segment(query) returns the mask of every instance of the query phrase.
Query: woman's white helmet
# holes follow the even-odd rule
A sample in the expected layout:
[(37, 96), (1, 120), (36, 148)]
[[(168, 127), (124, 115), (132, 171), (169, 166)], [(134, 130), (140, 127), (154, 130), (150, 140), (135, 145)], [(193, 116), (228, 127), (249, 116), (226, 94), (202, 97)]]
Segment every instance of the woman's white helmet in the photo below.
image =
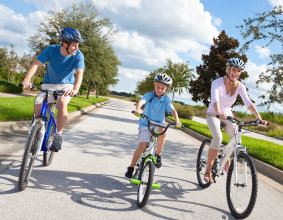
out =
[(242, 70), (244, 70), (245, 66), (245, 64), (241, 59), (237, 58), (233, 57), (235, 58), (231, 58), (227, 61), (226, 65), (227, 67), (229, 66), (233, 66), (237, 67)]
[(165, 73), (159, 73), (155, 76), (154, 81), (155, 82), (159, 82), (169, 86), (169, 88), (172, 84), (172, 80), (170, 76)]

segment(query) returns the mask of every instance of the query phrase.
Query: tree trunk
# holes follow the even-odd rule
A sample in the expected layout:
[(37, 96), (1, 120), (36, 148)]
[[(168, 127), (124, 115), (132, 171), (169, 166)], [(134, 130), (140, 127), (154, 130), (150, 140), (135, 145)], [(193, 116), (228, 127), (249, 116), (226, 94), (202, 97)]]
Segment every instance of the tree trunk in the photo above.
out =
[(98, 98), (99, 91), (97, 89), (96, 92), (96, 98)]
[(87, 95), (87, 99), (89, 99), (90, 92), (90, 88), (89, 87)]
[(172, 104), (174, 100), (175, 88), (173, 89), (173, 93), (172, 102), (171, 100)]

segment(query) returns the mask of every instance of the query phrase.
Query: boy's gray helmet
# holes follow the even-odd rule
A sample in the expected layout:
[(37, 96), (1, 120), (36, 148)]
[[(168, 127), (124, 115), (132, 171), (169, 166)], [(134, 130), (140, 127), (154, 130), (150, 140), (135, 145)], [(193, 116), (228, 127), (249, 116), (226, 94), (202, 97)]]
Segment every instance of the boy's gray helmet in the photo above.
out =
[(231, 58), (227, 61), (226, 65), (227, 67), (229, 66), (233, 66), (237, 67), (242, 70), (244, 70), (245, 66), (245, 64), (241, 59), (237, 58), (233, 57), (235, 58)]
[(159, 82), (169, 86), (169, 88), (172, 84), (172, 80), (171, 77), (164, 73), (160, 73), (156, 75), (154, 79), (154, 82)]

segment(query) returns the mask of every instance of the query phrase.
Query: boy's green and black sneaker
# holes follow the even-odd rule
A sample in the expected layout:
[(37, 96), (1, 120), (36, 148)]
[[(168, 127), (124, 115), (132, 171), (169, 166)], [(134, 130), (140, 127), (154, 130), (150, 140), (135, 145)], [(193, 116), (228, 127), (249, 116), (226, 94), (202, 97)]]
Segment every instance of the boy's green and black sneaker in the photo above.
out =
[(156, 162), (156, 168), (161, 168), (162, 164), (161, 159), (161, 155), (157, 155), (156, 153), (156, 159), (157, 157)]
[(127, 170), (126, 174), (125, 172), (125, 176), (127, 179), (131, 179), (133, 174), (134, 168), (132, 167), (128, 167)]

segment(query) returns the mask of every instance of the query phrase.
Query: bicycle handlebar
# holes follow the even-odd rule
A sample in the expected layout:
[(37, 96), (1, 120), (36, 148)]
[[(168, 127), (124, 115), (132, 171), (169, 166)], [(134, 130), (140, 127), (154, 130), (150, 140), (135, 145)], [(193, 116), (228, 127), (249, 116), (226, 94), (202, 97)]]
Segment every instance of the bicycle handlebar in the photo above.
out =
[[(235, 123), (239, 124), (243, 126), (245, 125), (254, 126), (260, 126), (258, 125), (262, 124), (262, 122), (258, 120), (255, 120), (247, 122), (243, 121), (239, 121), (239, 120), (230, 116), (227, 116), (227, 120), (233, 123)], [(219, 118), (219, 115), (216, 115), (216, 118)], [(269, 123), (266, 124), (269, 125)]]
[[(181, 127), (177, 127), (176, 124), (176, 122), (171, 123), (167, 124), (167, 125), (154, 122), (150, 121), (148, 117), (146, 115), (142, 114), (138, 115), (139, 114), (135, 114), (138, 116), (142, 118), (143, 118), (147, 119), (148, 123), (148, 129), (152, 135), (156, 137), (160, 135), (162, 135), (166, 132), (170, 125), (171, 126), (175, 126), (177, 128), (181, 129), (185, 126), (182, 125)], [(151, 132), (150, 125), (152, 125), (158, 127), (165, 128), (165, 129), (162, 133), (158, 134), (153, 132), (152, 130)], [(134, 111), (131, 112), (134, 113)]]
[[(38, 89), (42, 92), (45, 92), (47, 94), (51, 94), (59, 96), (63, 95), (65, 91), (61, 90), (53, 90), (55, 91), (51, 90), (47, 90), (41, 89), (41, 88), (34, 85), (32, 85), (31, 90)], [(19, 87), (23, 87), (23, 84), (18, 84)]]

